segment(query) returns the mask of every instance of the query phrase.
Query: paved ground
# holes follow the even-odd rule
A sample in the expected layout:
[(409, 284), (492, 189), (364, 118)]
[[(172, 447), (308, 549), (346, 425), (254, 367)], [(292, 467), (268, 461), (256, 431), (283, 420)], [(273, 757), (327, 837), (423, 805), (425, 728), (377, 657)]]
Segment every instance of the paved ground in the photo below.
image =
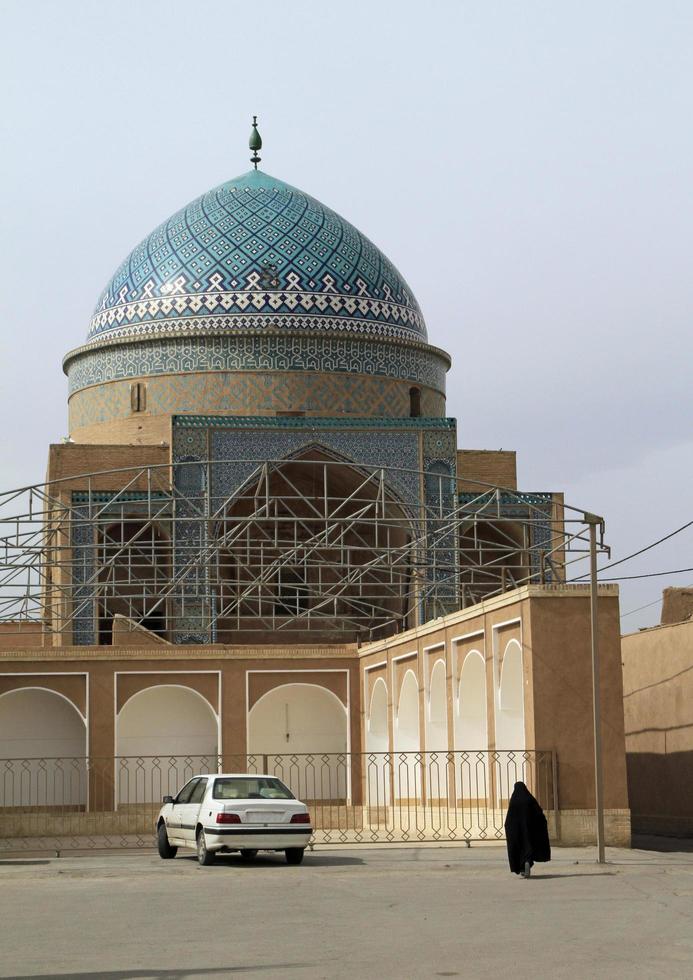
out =
[(169, 978), (251, 976), (259, 978), (425, 978), (458, 976), (468, 978), (681, 978), (693, 976), (693, 852), (609, 851), (607, 866), (596, 866), (592, 851), (563, 849), (528, 882), (509, 874), (502, 847), (492, 846), (436, 848), (320, 850), (308, 855), (302, 867), (288, 867), (279, 856), (262, 856), (254, 867), (230, 856), (209, 869), (199, 868), (193, 856), (162, 863), (153, 853), (0, 862), (0, 976), (21, 977)]

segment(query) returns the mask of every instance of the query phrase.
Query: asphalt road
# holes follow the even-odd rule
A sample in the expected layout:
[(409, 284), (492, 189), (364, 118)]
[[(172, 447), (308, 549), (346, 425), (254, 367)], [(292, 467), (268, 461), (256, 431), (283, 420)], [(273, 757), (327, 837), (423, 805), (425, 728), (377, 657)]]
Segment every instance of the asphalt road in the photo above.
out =
[(162, 863), (153, 853), (0, 861), (0, 977), (170, 978), (247, 976), (257, 978), (428, 978), (439, 977), (492, 978), (681, 978), (693, 976), (693, 853), (609, 850), (607, 866), (596, 866), (593, 851), (562, 849), (527, 882), (509, 874), (502, 847), (321, 850), (308, 854), (302, 867), (288, 867), (279, 855), (260, 856), (253, 866), (229, 856), (210, 868), (199, 868), (193, 855)]

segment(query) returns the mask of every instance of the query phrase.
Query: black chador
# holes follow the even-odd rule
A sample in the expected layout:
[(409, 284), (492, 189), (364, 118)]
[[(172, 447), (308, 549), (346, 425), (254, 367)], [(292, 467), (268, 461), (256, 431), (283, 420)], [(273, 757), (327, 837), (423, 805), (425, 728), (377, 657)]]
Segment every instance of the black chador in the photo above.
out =
[(523, 782), (516, 782), (510, 800), (505, 825), (508, 855), (510, 870), (514, 873), (529, 877), (531, 868), (535, 862), (550, 862), (551, 854), (546, 817), (539, 803), (532, 795)]

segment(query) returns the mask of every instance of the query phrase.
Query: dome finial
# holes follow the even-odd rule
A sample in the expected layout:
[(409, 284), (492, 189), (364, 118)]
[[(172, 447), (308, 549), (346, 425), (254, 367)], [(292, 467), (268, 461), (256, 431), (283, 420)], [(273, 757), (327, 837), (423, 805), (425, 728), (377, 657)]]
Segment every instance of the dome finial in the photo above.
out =
[(255, 170), (257, 170), (257, 166), (261, 159), (258, 152), (262, 147), (262, 140), (257, 128), (257, 118), (254, 114), (253, 118), (252, 129), (249, 141), (249, 147), (253, 152), (251, 157), (251, 161), (254, 165)]

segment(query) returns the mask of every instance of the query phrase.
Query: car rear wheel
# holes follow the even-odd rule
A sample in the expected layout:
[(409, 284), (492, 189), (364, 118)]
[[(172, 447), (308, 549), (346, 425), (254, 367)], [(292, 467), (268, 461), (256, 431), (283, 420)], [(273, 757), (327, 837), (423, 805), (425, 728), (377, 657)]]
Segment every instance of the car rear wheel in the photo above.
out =
[(170, 859), (175, 858), (178, 848), (170, 844), (168, 838), (165, 824), (162, 821), (157, 830), (157, 843), (159, 856), (163, 859)]
[(207, 850), (204, 830), (200, 829), (197, 834), (196, 843), (197, 841), (197, 855), (199, 864), (203, 866), (210, 866), (214, 861), (214, 852)]
[(241, 858), (247, 861), (255, 859), (257, 855), (258, 851), (257, 849), (242, 849), (240, 852)]
[(304, 848), (288, 848), (285, 852), (287, 863), (291, 865), (298, 865), (302, 862), (304, 854)]

